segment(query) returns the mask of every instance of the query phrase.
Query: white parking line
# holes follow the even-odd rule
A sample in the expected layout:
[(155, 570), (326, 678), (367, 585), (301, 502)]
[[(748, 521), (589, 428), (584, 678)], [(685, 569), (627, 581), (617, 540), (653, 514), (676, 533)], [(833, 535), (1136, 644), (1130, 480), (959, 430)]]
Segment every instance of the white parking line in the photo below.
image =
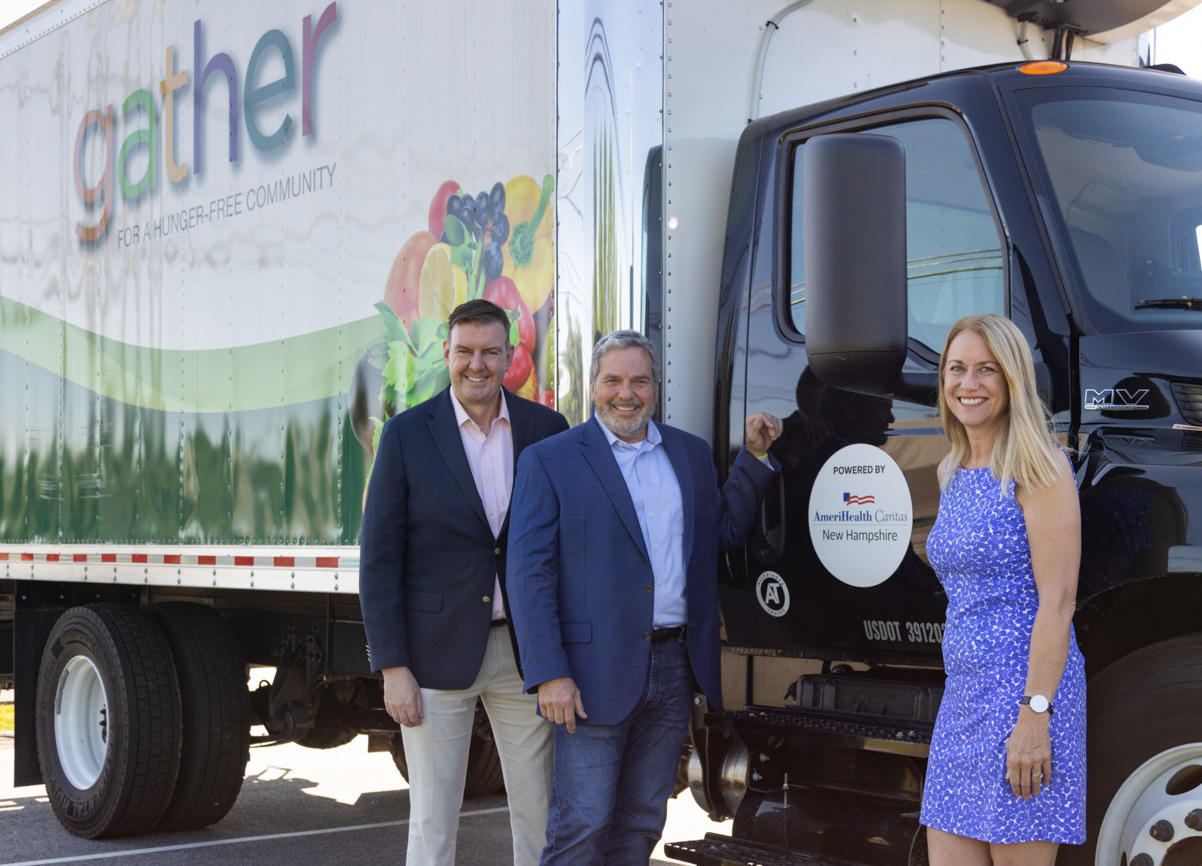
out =
[[(47, 866), (51, 864), (76, 863), (107, 859), (228, 845), (293, 838), (406, 825), (410, 822), (406, 819), (378, 823), (357, 825), (319, 830), (313, 830), (226, 839), (140, 849), (133, 849), (93, 854), (24, 861), (8, 864), (8, 866)], [(461, 813), (460, 817), (472, 817), (507, 812), (509, 807), (497, 807)]]

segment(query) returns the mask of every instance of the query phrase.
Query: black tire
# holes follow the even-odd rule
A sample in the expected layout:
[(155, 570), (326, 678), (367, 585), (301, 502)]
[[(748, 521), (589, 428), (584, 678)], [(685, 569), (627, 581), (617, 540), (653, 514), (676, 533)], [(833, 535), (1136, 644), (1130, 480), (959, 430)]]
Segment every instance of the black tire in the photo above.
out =
[[(1149, 805), (1172, 812), (1172, 805), (1197, 797), (1202, 776), (1202, 635), (1188, 635), (1142, 648), (1108, 666), (1089, 682), (1088, 735), (1087, 843), (1082, 846), (1062, 846), (1059, 863), (1080, 866), (1130, 862), (1138, 850), (1125, 851), (1115, 840), (1114, 830), (1123, 826), (1131, 815), (1151, 814)], [(1195, 862), (1198, 849), (1181, 847), (1197, 844), (1196, 834), (1183, 826), (1175, 827), (1179, 859), (1168, 853), (1163, 862)], [(1124, 836), (1143, 844), (1149, 828), (1136, 827)], [(1099, 838), (1105, 826), (1106, 840)]]
[(163, 603), (149, 608), (169, 643), (179, 682), (182, 711), (182, 744), (179, 774), (168, 805), (157, 827), (163, 831), (190, 830), (208, 826), (222, 819), (231, 809), (240, 791), (249, 755), (250, 729), (250, 706), (242, 651), (230, 627), (215, 610), (194, 603)]
[(138, 609), (118, 604), (94, 604), (67, 610), (54, 625), (42, 655), (36, 697), (37, 753), (49, 800), (58, 819), (71, 834), (86, 838), (118, 837), (139, 834), (155, 826), (166, 808), (177, 777), (181, 743), (181, 712), (177, 678), (166, 639), (150, 617)]
[[(498, 752), (489, 727), (486, 713), (478, 702), (476, 708), (476, 721), (470, 744), (464, 791), (464, 799), (474, 799), (502, 792), (504, 788), (504, 780)], [(408, 770), (401, 733), (396, 733), (390, 739), (390, 753), (399, 772), (408, 782)]]

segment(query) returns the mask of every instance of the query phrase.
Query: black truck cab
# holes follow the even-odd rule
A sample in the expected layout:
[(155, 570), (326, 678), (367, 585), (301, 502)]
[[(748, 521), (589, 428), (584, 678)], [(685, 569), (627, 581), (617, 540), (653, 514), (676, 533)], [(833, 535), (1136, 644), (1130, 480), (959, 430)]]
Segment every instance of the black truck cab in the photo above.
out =
[(1202, 85), (1170, 72), (1049, 62), (974, 69), (911, 82), (760, 119), (748, 126), (738, 146), (722, 277), (715, 434), (720, 472), (730, 467), (747, 413), (768, 410), (786, 420), (774, 452), (783, 469), (745, 548), (729, 556), (720, 578), (725, 640), (724, 711), (698, 710), (689, 780), (695, 796), (714, 818), (734, 817), (733, 836), (673, 846), (672, 855), (699, 864), (760, 862), (925, 863), (918, 815), (927, 750), (942, 687), (941, 642), (946, 601), (924, 552), (939, 500), (935, 467), (946, 451), (934, 400), (939, 352), (950, 325), (969, 312), (1002, 312), (1021, 328), (1035, 356), (1039, 389), (1076, 466), (1084, 529), (1076, 629), (1089, 675), (1089, 844), (1062, 851), (1061, 862), (1156, 865), (1202, 861), (1202, 450)]

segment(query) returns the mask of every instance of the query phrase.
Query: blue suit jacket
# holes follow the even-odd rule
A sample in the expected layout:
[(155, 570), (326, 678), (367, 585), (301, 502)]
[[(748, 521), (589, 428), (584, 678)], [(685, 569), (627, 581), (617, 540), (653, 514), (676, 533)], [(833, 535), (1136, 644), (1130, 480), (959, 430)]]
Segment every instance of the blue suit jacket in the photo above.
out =
[[(495, 575), (505, 588), (505, 553), (509, 517), (497, 538), (492, 533), (464, 451), (448, 388), (429, 400), (403, 411), (387, 422), (382, 433), (368, 491), (361, 534), (359, 594), (373, 671), (396, 666), (410, 666), (420, 687), (463, 690), (474, 682), (483, 659), (491, 617)], [(562, 414), (504, 391), (510, 415), (515, 460), (533, 442), (568, 428)]]
[[(630, 715), (642, 693), (649, 664), (653, 609), (653, 573), (631, 497), (608, 442), (595, 417), (584, 424), (527, 448), (518, 464), (512, 503), (507, 573), (509, 598), (524, 666), (525, 687), (531, 692), (547, 680), (571, 675), (580, 690), (588, 724), (615, 724)], [(722, 490), (716, 484), (711, 452), (704, 440), (673, 427), (657, 425), (681, 489), (684, 516), (683, 539), (688, 614), (687, 647), (696, 681), (714, 707), (720, 707), (719, 617), (716, 576), (720, 549), (740, 545), (753, 521), (759, 498), (776, 473), (743, 450)]]

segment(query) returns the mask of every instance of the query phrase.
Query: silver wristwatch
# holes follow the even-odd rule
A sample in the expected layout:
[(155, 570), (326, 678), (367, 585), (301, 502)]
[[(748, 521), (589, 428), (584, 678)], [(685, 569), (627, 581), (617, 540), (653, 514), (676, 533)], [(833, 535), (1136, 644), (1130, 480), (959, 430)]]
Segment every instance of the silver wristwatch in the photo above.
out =
[(1054, 709), (1052, 704), (1046, 696), (1041, 694), (1034, 694), (1032, 695), (1024, 695), (1019, 702), (1021, 705), (1028, 706), (1033, 712), (1042, 714), (1043, 713), (1052, 714)]

